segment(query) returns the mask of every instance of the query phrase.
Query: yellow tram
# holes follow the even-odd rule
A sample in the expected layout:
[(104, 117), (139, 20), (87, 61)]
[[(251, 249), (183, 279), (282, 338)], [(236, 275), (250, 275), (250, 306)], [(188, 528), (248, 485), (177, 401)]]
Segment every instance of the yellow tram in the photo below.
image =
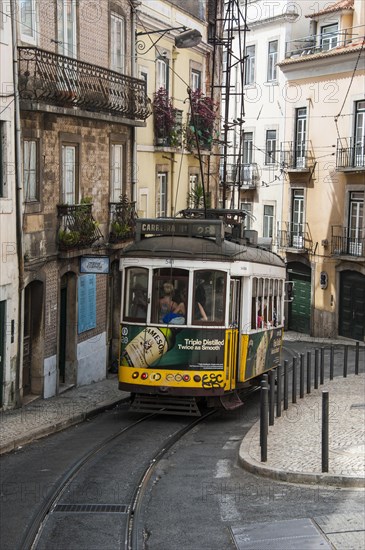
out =
[(238, 392), (255, 378), (279, 364), (283, 330), (285, 267), (283, 260), (271, 251), (247, 244), (244, 239), (226, 240), (223, 221), (218, 219), (165, 219), (137, 219), (135, 242), (122, 251), (120, 262), (122, 274), (122, 308), (119, 375), (119, 389), (131, 392), (135, 399), (133, 406), (135, 410), (150, 410), (163, 407), (168, 412), (184, 412), (190, 414), (199, 414), (197, 404), (201, 400), (215, 407), (219, 402), (228, 408), (239, 401)]

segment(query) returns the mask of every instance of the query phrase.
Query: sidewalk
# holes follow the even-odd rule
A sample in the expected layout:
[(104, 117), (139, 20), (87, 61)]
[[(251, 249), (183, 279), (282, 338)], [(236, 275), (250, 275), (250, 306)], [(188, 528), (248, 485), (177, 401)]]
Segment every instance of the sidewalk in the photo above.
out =
[(0, 421), (0, 455), (14, 450), (33, 441), (64, 429), (81, 422), (94, 415), (121, 402), (129, 399), (129, 393), (120, 391), (118, 387), (118, 379), (116, 375), (108, 375), (107, 379), (89, 385), (71, 389), (49, 399), (37, 399), (19, 409), (1, 412)]
[[(256, 474), (282, 481), (298, 483), (310, 483), (357, 487), (365, 487), (365, 375), (362, 368), (362, 373), (358, 375), (352, 374), (345, 378), (339, 377), (325, 383), (316, 390), (312, 389), (310, 394), (306, 393), (301, 400), (297, 394), (297, 403), (292, 405), (290, 397), (288, 410), (282, 412), (282, 416), (274, 419), (274, 425), (269, 427), (266, 462), (261, 462), (260, 433), (259, 421), (252, 427), (243, 440), (239, 452), (239, 461), (242, 467)], [(322, 418), (322, 390), (329, 391), (329, 473), (322, 473), (321, 448)]]

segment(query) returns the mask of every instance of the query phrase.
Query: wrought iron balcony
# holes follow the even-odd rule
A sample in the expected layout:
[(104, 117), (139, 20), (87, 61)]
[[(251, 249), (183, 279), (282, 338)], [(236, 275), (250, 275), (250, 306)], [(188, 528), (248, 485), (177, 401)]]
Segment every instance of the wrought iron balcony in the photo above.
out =
[(170, 132), (164, 134), (159, 131), (157, 133), (155, 128), (155, 146), (160, 147), (181, 147), (183, 140), (183, 131), (182, 120), (183, 112), (182, 110), (174, 109), (174, 118), (175, 122)]
[(285, 58), (296, 58), (320, 53), (324, 53), (336, 48), (342, 48), (347, 46), (355, 41), (360, 45), (363, 37), (363, 27), (359, 26), (350, 28), (325, 32), (319, 34), (302, 37), (286, 43), (286, 49)]
[(365, 144), (360, 142), (354, 143), (353, 138), (340, 138), (337, 140), (336, 159), (336, 169), (340, 171), (344, 171), (365, 170)]
[(291, 171), (291, 170), (304, 171), (309, 171), (313, 165), (313, 156), (311, 152), (310, 146), (308, 141), (298, 142), (283, 142), (281, 145), (281, 164), (284, 169)]
[(125, 196), (117, 203), (109, 203), (109, 216), (110, 220), (109, 235), (109, 243), (119, 243), (127, 241), (134, 238), (135, 234), (136, 213), (135, 206), (136, 202), (132, 202)]
[(278, 248), (285, 249), (290, 249), (305, 252), (312, 251), (313, 243), (308, 224), (296, 224), (287, 222), (283, 222), (277, 233)]
[(82, 109), (118, 115), (133, 120), (145, 120), (149, 115), (145, 81), (130, 77), (107, 69), (74, 59), (36, 48), (19, 47), (19, 93), (21, 99), (67, 107), (77, 107)]
[(58, 223), (57, 240), (59, 249), (65, 251), (75, 249), (87, 248), (91, 246), (103, 236), (99, 228), (99, 223), (92, 217), (92, 204), (79, 204), (75, 205), (58, 205)]
[(365, 239), (363, 236), (363, 232), (360, 228), (356, 231), (347, 227), (339, 226), (332, 226), (331, 231), (331, 255), (345, 255), (355, 257), (363, 257), (365, 254)]
[(256, 188), (258, 184), (260, 176), (258, 167), (257, 163), (250, 163), (240, 164), (235, 163), (231, 164), (226, 164), (226, 175), (225, 179), (223, 174), (224, 167), (221, 165), (221, 180), (226, 179), (224, 181), (229, 185), (234, 185), (244, 189), (252, 188)]

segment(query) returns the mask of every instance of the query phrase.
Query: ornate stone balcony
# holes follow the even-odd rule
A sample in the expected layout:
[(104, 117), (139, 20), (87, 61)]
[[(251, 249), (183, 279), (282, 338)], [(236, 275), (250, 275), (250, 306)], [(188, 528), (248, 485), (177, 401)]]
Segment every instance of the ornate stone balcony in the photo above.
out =
[(127, 76), (107, 69), (74, 59), (36, 48), (19, 47), (19, 91), (21, 99), (64, 107), (75, 107), (90, 111), (102, 112), (120, 116), (132, 120), (145, 120), (149, 115), (145, 81)]

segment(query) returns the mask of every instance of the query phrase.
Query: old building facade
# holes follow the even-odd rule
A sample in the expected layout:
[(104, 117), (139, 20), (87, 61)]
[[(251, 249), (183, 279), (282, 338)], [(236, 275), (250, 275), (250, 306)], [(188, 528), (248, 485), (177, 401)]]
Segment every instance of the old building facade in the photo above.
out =
[(285, 59), (278, 63), (287, 80), (290, 99), (285, 106), (285, 142), (289, 145), (282, 160), (285, 176), (283, 206), (285, 226), (278, 233), (278, 248), (287, 261), (289, 279), (294, 283), (294, 299), (288, 311), (288, 326), (292, 329), (310, 333), (318, 337), (332, 337), (341, 336), (364, 341), (365, 333), (365, 224), (364, 216), (365, 134), (364, 56), (365, 12), (363, 1), (347, 0), (327, 5), (324, 9), (307, 14), (310, 24), (311, 35), (287, 44)]
[(134, 128), (143, 124), (148, 115), (145, 83), (133, 77), (134, 17), (134, 4), (126, 0), (107, 1), (102, 3), (71, 0), (41, 2), (29, 1), (18, 2), (18, 35), (19, 83), (22, 147), (22, 181), (24, 189), (24, 252), (25, 266), (24, 299), (23, 368), (19, 383), (25, 400), (27, 395), (49, 397), (70, 386), (87, 384), (105, 377), (109, 365), (117, 355), (119, 330), (119, 298), (118, 254), (133, 228), (134, 210), (133, 202)]

